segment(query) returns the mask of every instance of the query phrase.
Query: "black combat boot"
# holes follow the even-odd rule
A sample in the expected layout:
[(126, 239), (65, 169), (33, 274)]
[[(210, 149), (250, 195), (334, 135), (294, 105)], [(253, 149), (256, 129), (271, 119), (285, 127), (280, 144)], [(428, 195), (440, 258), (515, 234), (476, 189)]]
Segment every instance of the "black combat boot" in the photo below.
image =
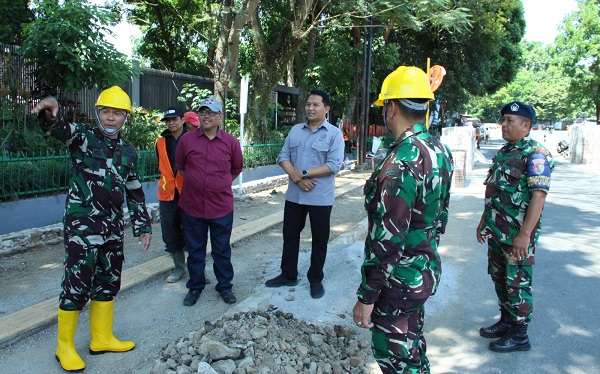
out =
[(523, 325), (513, 324), (510, 329), (508, 333), (498, 340), (494, 341), (489, 344), (489, 349), (496, 352), (529, 351), (531, 347), (528, 337), (527, 332), (528, 325)]
[(487, 338), (499, 338), (505, 335), (510, 329), (512, 325), (512, 321), (509, 312), (501, 309), (501, 317), (499, 321), (492, 325), (487, 327), (481, 327), (479, 331), (480, 335)]

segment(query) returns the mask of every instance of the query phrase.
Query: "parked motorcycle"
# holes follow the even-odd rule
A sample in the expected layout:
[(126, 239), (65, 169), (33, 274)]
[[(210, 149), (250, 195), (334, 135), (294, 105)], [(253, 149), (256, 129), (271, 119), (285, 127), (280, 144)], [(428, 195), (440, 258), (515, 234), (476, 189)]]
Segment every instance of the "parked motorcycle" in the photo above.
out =
[(569, 159), (569, 145), (566, 140), (561, 140), (557, 145), (557, 153), (560, 155), (562, 155), (566, 158), (564, 159)]

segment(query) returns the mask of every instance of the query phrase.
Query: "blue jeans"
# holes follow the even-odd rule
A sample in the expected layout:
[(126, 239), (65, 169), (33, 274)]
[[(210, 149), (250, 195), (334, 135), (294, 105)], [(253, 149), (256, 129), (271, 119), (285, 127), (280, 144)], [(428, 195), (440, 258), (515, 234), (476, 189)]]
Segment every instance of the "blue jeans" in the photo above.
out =
[(209, 230), (210, 228), (211, 250), (211, 255), (213, 259), (213, 269), (218, 282), (215, 288), (217, 292), (221, 293), (232, 290), (232, 283), (234, 272), (231, 260), (231, 251), (230, 240), (233, 222), (233, 211), (225, 216), (220, 218), (212, 219), (206, 219), (190, 216), (183, 210), (184, 234), (188, 253), (187, 264), (189, 275), (190, 277), (186, 285), (188, 289), (203, 290), (206, 284), (204, 273), (205, 267), (206, 250)]

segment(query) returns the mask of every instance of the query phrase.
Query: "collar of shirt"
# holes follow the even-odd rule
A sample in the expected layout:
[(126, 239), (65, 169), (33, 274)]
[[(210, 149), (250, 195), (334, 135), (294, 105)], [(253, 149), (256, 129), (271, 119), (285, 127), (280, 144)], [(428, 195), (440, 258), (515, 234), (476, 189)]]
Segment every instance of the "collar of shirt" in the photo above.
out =
[[(324, 124), (327, 123), (327, 119), (325, 119), (315, 130), (319, 129), (320, 128), (325, 127)], [(307, 120), (304, 124), (304, 128), (308, 128), (312, 130)]]
[[(223, 134), (226, 132), (219, 127), (218, 129), (215, 137), (221, 139), (223, 138)], [(205, 134), (201, 127), (197, 129), (198, 133), (198, 136), (205, 136), (208, 138)]]
[(530, 135), (526, 136), (520, 140), (514, 143), (506, 143), (504, 147), (502, 147), (506, 150), (514, 149), (515, 148), (524, 149), (531, 140), (532, 139)]
[(122, 139), (121, 134), (122, 133), (118, 132), (118, 138), (114, 139), (109, 138), (102, 133), (99, 128), (94, 128), (93, 131), (94, 135), (100, 140), (106, 144), (110, 146), (110, 145), (123, 144)]
[(403, 141), (404, 140), (412, 136), (420, 134), (426, 130), (426, 129), (423, 123), (417, 123), (412, 126), (406, 129), (396, 140), (389, 148), (391, 149), (392, 148)]

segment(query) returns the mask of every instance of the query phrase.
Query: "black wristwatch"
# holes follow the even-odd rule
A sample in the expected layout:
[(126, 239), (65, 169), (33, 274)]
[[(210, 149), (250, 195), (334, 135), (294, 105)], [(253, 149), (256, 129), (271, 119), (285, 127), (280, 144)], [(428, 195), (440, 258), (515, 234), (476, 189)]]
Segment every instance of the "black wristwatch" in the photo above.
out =
[(302, 177), (305, 178), (309, 175), (308, 174), (307, 170), (302, 170), (301, 173)]

